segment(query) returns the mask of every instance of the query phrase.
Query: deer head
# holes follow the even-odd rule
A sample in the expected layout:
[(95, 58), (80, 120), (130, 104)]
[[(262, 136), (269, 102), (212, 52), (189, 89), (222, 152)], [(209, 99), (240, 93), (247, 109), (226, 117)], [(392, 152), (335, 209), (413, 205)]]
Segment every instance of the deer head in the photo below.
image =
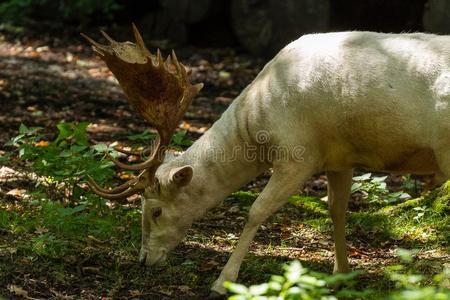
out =
[[(156, 172), (163, 162), (166, 150), (173, 133), (192, 100), (201, 89), (203, 84), (192, 85), (189, 81), (187, 71), (184, 65), (179, 62), (174, 52), (164, 61), (159, 50), (154, 55), (146, 48), (139, 32), (133, 23), (133, 29), (136, 43), (115, 41), (103, 31), (101, 32), (108, 41), (110, 45), (103, 45), (82, 34), (92, 45), (94, 50), (105, 63), (118, 80), (129, 101), (136, 109), (158, 132), (158, 137), (156, 145), (139, 153), (128, 152), (116, 149), (127, 154), (135, 154), (149, 157), (144, 161), (137, 164), (128, 165), (109, 157), (116, 165), (123, 169), (141, 171), (136, 177), (113, 189), (99, 187), (91, 177), (88, 182), (90, 189), (97, 194), (107, 199), (114, 200), (125, 199), (133, 194), (145, 192), (143, 202), (143, 214), (142, 249), (154, 248), (151, 257), (147, 259), (147, 250), (141, 252), (141, 261), (152, 264), (165, 258), (168, 248), (174, 248), (182, 236), (177, 233), (184, 230), (176, 230), (178, 225), (176, 214), (167, 212), (162, 216), (162, 206), (160, 186), (160, 181), (156, 176)], [(168, 171), (167, 176), (163, 179), (165, 186), (181, 187), (189, 183), (193, 171), (190, 166), (182, 166)], [(160, 224), (164, 223), (167, 228), (151, 235), (156, 238), (150, 239), (150, 224), (154, 223), (154, 219), (160, 217)], [(153, 205), (154, 201), (158, 201), (158, 205)], [(174, 234), (180, 237), (175, 238)]]

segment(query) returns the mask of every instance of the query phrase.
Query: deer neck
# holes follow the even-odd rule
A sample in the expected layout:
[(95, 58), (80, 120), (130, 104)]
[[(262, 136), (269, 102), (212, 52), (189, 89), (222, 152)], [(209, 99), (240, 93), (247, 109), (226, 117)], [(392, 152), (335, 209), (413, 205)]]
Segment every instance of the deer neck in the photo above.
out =
[(192, 181), (188, 187), (193, 196), (193, 201), (200, 206), (199, 214), (203, 215), (205, 211), (220, 204), (231, 193), (237, 190), (263, 172), (268, 167), (248, 152), (252, 149), (257, 149), (249, 133), (249, 128), (247, 123), (248, 119), (245, 107), (245, 97), (246, 93), (242, 93), (230, 106), (213, 126), (184, 153), (176, 159), (176, 165), (191, 165), (194, 170), (194, 175)]

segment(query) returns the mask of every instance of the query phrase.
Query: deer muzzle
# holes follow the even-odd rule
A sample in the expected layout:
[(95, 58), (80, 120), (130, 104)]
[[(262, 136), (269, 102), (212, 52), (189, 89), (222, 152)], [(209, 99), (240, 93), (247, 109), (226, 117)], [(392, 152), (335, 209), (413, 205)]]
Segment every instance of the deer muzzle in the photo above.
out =
[(155, 250), (150, 251), (142, 247), (140, 251), (139, 262), (141, 266), (150, 266), (159, 265), (163, 263), (166, 260), (167, 256), (167, 249), (163, 248), (159, 248)]

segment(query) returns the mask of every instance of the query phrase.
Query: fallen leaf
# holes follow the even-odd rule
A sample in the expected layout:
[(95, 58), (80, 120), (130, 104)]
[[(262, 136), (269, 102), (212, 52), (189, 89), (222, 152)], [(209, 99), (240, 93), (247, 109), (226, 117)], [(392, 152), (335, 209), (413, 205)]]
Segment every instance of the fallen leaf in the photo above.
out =
[(38, 225), (35, 230), (35, 233), (40, 235), (41, 234), (45, 233), (49, 231), (48, 229), (42, 226), (40, 226)]
[(8, 190), (7, 195), (8, 195), (12, 196), (16, 198), (23, 198), (26, 192), (26, 190), (24, 189), (13, 189), (9, 191)]
[(35, 142), (35, 147), (45, 147), (49, 146), (49, 142), (47, 141), (42, 140), (38, 142), (36, 144)]
[(199, 271), (202, 272), (211, 270), (217, 268), (215, 267), (219, 265), (219, 263), (213, 260), (211, 260), (204, 263), (199, 267)]
[(141, 295), (142, 293), (138, 290), (129, 290), (129, 294), (133, 297), (137, 297)]
[(122, 173), (120, 176), (120, 178), (124, 180), (128, 180), (132, 178), (133, 178), (132, 174), (126, 173)]
[(180, 285), (182, 286), (178, 286), (178, 290), (183, 293), (187, 293), (191, 291), (191, 288), (190, 287), (185, 285)]
[(22, 287), (15, 285), (8, 285), (8, 290), (12, 293), (18, 296), (26, 298), (29, 298), (28, 294), (29, 293), (22, 288)]

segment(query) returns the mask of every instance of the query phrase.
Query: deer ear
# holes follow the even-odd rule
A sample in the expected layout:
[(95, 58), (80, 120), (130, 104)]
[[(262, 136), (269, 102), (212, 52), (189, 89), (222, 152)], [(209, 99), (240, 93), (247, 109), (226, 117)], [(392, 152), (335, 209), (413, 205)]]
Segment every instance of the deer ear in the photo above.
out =
[(181, 187), (186, 185), (189, 184), (192, 178), (193, 174), (193, 168), (189, 165), (185, 165), (187, 166), (184, 166), (172, 169), (169, 176), (170, 178), (170, 182), (174, 183), (176, 186)]

